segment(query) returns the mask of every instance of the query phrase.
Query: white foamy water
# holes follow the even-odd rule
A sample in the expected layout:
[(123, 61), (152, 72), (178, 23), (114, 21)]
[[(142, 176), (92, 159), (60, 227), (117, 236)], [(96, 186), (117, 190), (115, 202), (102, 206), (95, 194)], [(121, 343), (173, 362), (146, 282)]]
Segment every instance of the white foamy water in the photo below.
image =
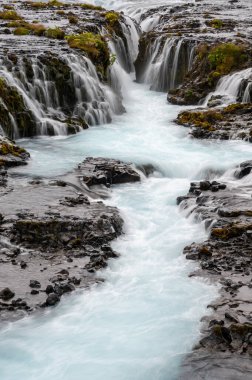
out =
[(223, 169), (250, 157), (251, 145), (240, 142), (198, 142), (187, 137), (187, 130), (174, 124), (173, 120), (180, 108), (166, 104), (166, 95), (146, 90), (147, 86), (129, 82), (126, 103), (127, 113), (116, 118), (113, 124), (92, 128), (75, 136), (64, 138), (43, 138), (22, 142), (32, 152), (32, 164), (19, 170), (28, 175), (55, 175), (69, 170), (83, 158), (90, 155), (120, 158), (138, 163), (153, 163), (160, 173), (140, 183), (115, 187), (112, 192), (108, 203), (119, 207), (125, 222), (125, 234), (112, 245), (122, 255), (119, 259), (111, 261), (108, 270), (102, 273), (106, 280), (105, 284), (64, 299), (56, 309), (48, 311), (46, 315), (17, 322), (1, 332), (0, 349), (0, 378), (6, 380), (24, 379), (29, 380), (76, 380), (85, 379), (100, 380), (105, 378), (112, 380), (174, 380), (178, 378), (180, 362), (199, 336), (201, 316), (206, 313), (206, 306), (216, 295), (216, 288), (198, 279), (188, 279), (187, 274), (195, 267), (183, 258), (182, 251), (185, 245), (205, 238), (203, 227), (184, 217), (176, 205), (176, 197), (187, 192), (190, 179), (202, 177), (208, 168)]

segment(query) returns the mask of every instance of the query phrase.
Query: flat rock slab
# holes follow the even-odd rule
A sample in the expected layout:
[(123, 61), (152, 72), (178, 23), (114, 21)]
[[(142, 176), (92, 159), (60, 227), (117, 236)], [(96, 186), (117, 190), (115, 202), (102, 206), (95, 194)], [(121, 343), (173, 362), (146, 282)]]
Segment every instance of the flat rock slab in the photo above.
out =
[(108, 187), (115, 184), (120, 184), (132, 182), (137, 182), (141, 180), (139, 173), (134, 169), (132, 164), (122, 162), (122, 161), (111, 159), (102, 158), (98, 158), (88, 157), (78, 166), (78, 170), (81, 174), (83, 182), (88, 186), (100, 185), (104, 185)]

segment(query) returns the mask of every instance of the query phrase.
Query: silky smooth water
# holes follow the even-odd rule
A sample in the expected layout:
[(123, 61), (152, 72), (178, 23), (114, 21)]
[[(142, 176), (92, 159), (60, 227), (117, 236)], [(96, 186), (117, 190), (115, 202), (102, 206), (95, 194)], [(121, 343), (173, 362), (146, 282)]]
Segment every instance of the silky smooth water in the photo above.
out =
[(129, 76), (125, 104), (127, 113), (114, 119), (113, 124), (95, 127), (71, 137), (35, 139), (21, 142), (32, 154), (32, 163), (20, 170), (23, 175), (50, 176), (68, 171), (83, 158), (90, 155), (121, 158), (138, 164), (151, 162), (158, 170), (150, 179), (143, 179), (141, 184), (125, 185), (113, 188), (108, 203), (119, 207), (125, 222), (125, 234), (112, 245), (122, 255), (119, 259), (111, 261), (108, 269), (100, 274), (106, 278), (105, 284), (95, 287), (89, 291), (80, 291), (77, 295), (65, 298), (56, 309), (47, 311), (45, 315), (26, 319), (10, 325), (1, 331), (0, 350), (0, 378), (4, 380), (24, 379), (29, 380), (100, 380), (105, 378), (112, 380), (175, 380), (178, 376), (180, 363), (185, 353), (189, 351), (199, 335), (201, 317), (206, 311), (206, 306), (216, 295), (218, 289), (199, 279), (188, 279), (187, 274), (195, 267), (183, 258), (182, 251), (186, 244), (204, 239), (206, 235), (201, 225), (185, 218), (176, 205), (176, 197), (187, 192), (190, 179), (203, 177), (208, 169), (226, 169), (250, 156), (251, 146), (243, 142), (198, 142), (187, 137), (187, 130), (174, 124), (173, 120), (181, 108), (167, 104), (165, 95), (149, 91), (146, 86), (134, 83)]
[(4, 327), (0, 332), (0, 380), (174, 380), (178, 378), (180, 364), (185, 354), (189, 352), (200, 334), (200, 318), (207, 313), (206, 307), (217, 294), (217, 287), (197, 278), (188, 278), (189, 272), (195, 269), (195, 264), (186, 261), (182, 254), (184, 245), (207, 238), (202, 224), (196, 224), (192, 218), (186, 218), (176, 205), (176, 197), (187, 192), (191, 180), (204, 178), (209, 169), (224, 172), (236, 164), (251, 157), (251, 147), (248, 143), (235, 141), (225, 142), (196, 141), (189, 138), (187, 129), (176, 125), (173, 121), (181, 108), (167, 103), (165, 94), (149, 91), (148, 86), (134, 83), (133, 78), (124, 76), (124, 102), (127, 112), (120, 116), (114, 116), (112, 124), (93, 127), (74, 136), (48, 137), (20, 141), (31, 153), (31, 163), (27, 166), (12, 171), (27, 176), (52, 177), (70, 170), (87, 156), (99, 156), (117, 158), (139, 164), (153, 164), (157, 171), (149, 178), (143, 178), (141, 183), (113, 187), (107, 203), (118, 207), (125, 221), (124, 235), (113, 243), (113, 248), (121, 254), (120, 258), (109, 262), (109, 268), (99, 274), (107, 280), (104, 284), (95, 286), (90, 290), (79, 291), (74, 295), (63, 298), (59, 306), (42, 314), (27, 318)]

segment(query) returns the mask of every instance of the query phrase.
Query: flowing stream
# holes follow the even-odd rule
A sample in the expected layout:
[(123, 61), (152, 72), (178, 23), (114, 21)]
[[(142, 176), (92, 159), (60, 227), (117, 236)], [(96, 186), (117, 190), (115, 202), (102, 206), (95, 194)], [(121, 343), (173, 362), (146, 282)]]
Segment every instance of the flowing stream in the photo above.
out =
[(0, 332), (0, 380), (105, 380), (174, 380), (178, 378), (180, 363), (200, 336), (200, 318), (207, 313), (206, 307), (217, 294), (217, 287), (197, 278), (188, 278), (188, 274), (195, 269), (195, 265), (185, 260), (181, 252), (185, 245), (206, 238), (206, 233), (202, 225), (191, 218), (186, 218), (176, 205), (176, 197), (187, 192), (191, 180), (204, 178), (210, 170), (224, 172), (234, 165), (251, 157), (251, 147), (248, 143), (235, 141), (222, 142), (196, 141), (189, 138), (187, 130), (176, 125), (173, 121), (181, 108), (167, 103), (165, 94), (151, 91), (146, 84), (137, 84), (129, 74), (124, 77), (124, 103), (127, 113), (114, 117), (111, 124), (95, 126), (74, 136), (46, 137), (19, 141), (33, 155), (30, 165), (13, 170), (23, 175), (48, 177), (67, 172), (87, 156), (98, 156), (123, 159), (138, 164), (152, 164), (157, 169), (149, 179), (143, 178), (141, 183), (113, 187), (107, 203), (118, 207), (125, 221), (125, 234), (112, 244), (121, 255), (119, 259), (110, 261), (108, 269), (101, 273), (106, 282), (87, 291), (80, 291), (73, 296), (64, 298), (59, 306), (40, 315), (36, 315), (6, 326)]

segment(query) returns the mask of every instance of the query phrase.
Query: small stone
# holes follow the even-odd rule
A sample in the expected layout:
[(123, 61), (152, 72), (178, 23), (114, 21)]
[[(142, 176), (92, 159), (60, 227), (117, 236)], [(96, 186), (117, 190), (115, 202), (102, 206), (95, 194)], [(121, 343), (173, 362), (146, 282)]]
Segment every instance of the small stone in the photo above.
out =
[(211, 186), (210, 182), (208, 181), (201, 181), (200, 184), (200, 190), (205, 191), (209, 190)]
[(46, 294), (49, 294), (54, 293), (54, 287), (51, 285), (47, 285), (46, 290), (45, 289)]
[(39, 294), (39, 291), (35, 289), (32, 289), (31, 291), (31, 295), (35, 295)]
[(5, 301), (7, 301), (14, 297), (15, 295), (15, 293), (11, 291), (8, 287), (4, 288), (0, 293), (0, 298)]
[(39, 281), (35, 280), (30, 280), (30, 282), (29, 286), (32, 288), (41, 288), (41, 285)]
[(23, 270), (24, 269), (27, 267), (27, 263), (23, 261), (20, 262), (20, 266)]
[(62, 288), (63, 293), (66, 293), (74, 291), (75, 289), (74, 285), (70, 283), (66, 283), (61, 285), (61, 290)]
[(211, 191), (214, 192), (218, 192), (219, 190), (219, 186), (217, 185), (212, 185), (211, 187)]

